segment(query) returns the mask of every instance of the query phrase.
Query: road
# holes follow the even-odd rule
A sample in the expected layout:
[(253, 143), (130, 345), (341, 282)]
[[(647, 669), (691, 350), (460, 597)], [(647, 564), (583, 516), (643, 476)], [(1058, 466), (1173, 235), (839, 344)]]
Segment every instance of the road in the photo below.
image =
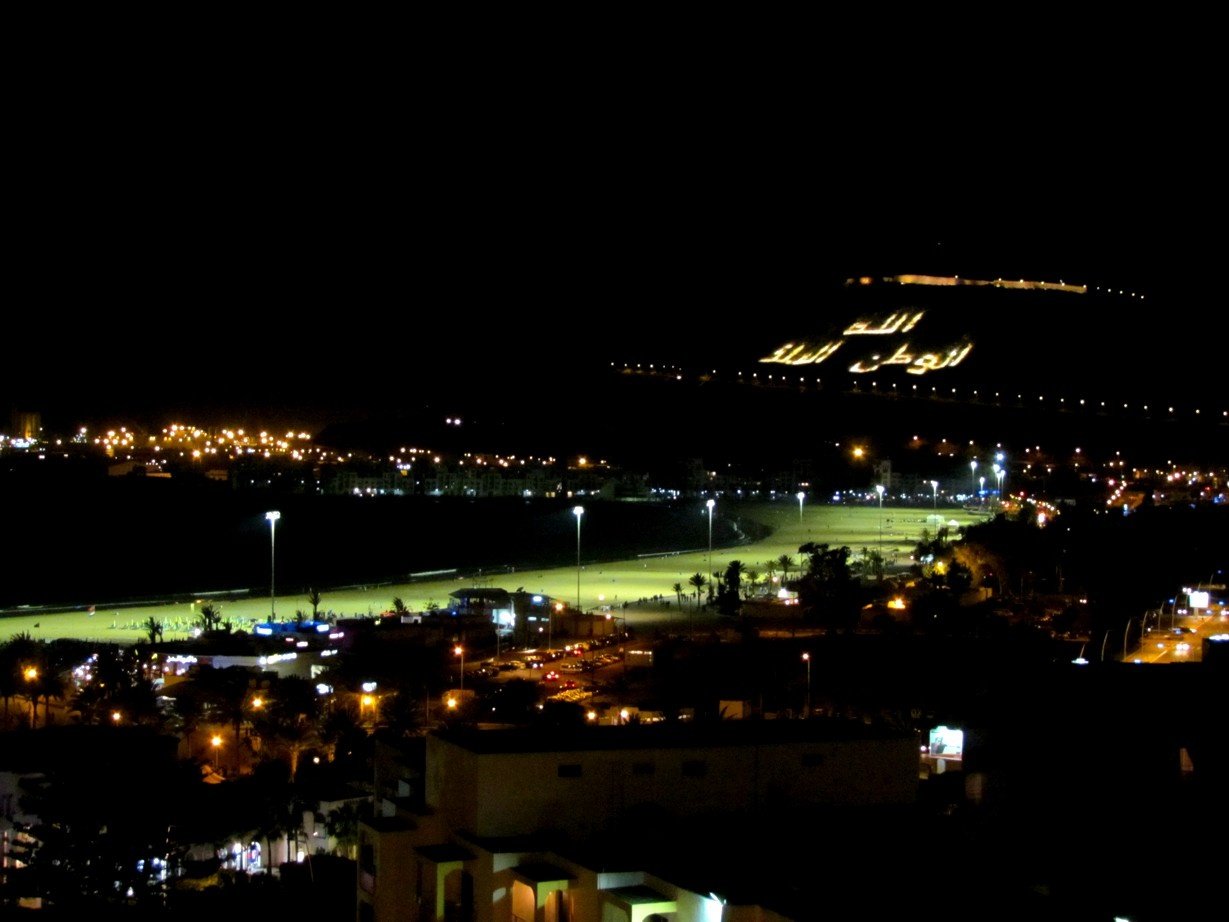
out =
[(1128, 655), (1127, 660), (1148, 664), (1201, 661), (1204, 640), (1211, 635), (1229, 632), (1229, 611), (1218, 609), (1215, 613), (1182, 616), (1176, 619), (1176, 623), (1171, 627), (1169, 621), (1162, 618), (1162, 625), (1149, 628), (1136, 650)]

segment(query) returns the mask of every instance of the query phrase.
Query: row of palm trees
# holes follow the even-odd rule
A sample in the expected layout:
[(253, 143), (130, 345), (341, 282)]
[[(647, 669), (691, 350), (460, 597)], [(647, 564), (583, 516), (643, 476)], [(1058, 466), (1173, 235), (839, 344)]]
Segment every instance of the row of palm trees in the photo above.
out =
[[(206, 603), (200, 607), (197, 617), (196, 626), (206, 633), (221, 630), (229, 625), (223, 618), (220, 604)], [(143, 622), (142, 627), (150, 644), (163, 641), (165, 625), (163, 621), (151, 615)], [(316, 588), (309, 588), (306, 598), (312, 609), (312, 621), (318, 620), (318, 611), (323, 597)], [(302, 611), (298, 611), (295, 616), (300, 620), (306, 617)], [(395, 605), (401, 603), (401, 599), (394, 599)], [(400, 608), (405, 609), (403, 603)]]
[[(750, 599), (760, 587), (771, 587), (780, 573), (782, 585), (789, 579), (789, 573), (799, 565), (788, 553), (763, 563), (763, 573), (755, 569), (744, 569), (740, 561), (731, 561), (730, 566), (734, 568), (743, 598)], [(697, 572), (687, 579), (687, 585), (695, 591), (689, 591), (682, 582), (675, 582), (671, 589), (675, 592), (680, 608), (684, 605), (684, 595), (693, 599), (696, 606), (700, 606), (703, 593), (707, 588), (710, 602), (714, 593), (720, 593), (723, 583), (730, 580), (730, 568), (723, 572), (714, 572), (711, 580), (702, 573)]]

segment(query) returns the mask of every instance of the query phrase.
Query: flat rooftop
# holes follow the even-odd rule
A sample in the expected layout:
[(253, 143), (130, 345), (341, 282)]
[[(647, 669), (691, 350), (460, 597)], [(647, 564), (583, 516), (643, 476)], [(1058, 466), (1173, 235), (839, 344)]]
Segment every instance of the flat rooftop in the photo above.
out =
[(436, 737), (478, 754), (631, 750), (674, 748), (739, 748), (764, 745), (815, 744), (862, 741), (913, 740), (913, 735), (850, 721), (807, 720), (783, 721), (729, 721), (714, 723), (635, 725), (618, 727), (602, 726), (565, 729), (493, 729), (451, 728), (434, 732)]

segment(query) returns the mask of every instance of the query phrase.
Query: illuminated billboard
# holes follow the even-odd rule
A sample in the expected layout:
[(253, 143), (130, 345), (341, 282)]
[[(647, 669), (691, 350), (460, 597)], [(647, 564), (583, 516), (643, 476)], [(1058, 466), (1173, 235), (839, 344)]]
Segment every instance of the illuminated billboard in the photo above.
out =
[(1205, 609), (1209, 607), (1210, 595), (1209, 591), (1191, 591), (1188, 595), (1190, 608), (1195, 609)]
[(953, 760), (961, 760), (963, 751), (964, 731), (941, 725), (930, 730), (928, 752), (931, 757)]

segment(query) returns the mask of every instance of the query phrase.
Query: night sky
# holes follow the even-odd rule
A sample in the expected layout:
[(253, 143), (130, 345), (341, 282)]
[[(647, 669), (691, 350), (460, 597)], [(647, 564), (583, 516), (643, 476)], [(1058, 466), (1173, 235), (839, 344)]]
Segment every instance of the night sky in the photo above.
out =
[[(338, 96), (243, 94), (232, 84), (217, 96), (204, 83), (171, 106), (161, 93), (122, 101), (84, 95), (63, 111), (30, 113), (11, 180), (9, 296), (0, 377), (0, 407), (40, 409), (53, 423), (121, 416), (207, 420), (238, 411), (317, 423), (458, 395), (551, 393), (561, 409), (578, 397), (565, 383), (631, 353), (690, 364), (750, 331), (784, 340), (838, 319), (830, 295), (847, 275), (907, 272), (1076, 280), (1146, 292), (1155, 314), (1114, 333), (1115, 351), (1090, 359), (1089, 378), (1145, 374), (1224, 394), (1208, 362), (1190, 360), (1227, 336), (1214, 188), (1203, 184), (1204, 147), (1119, 143), (1115, 135), (1018, 137), (1006, 128), (873, 132), (849, 123), (811, 134), (789, 120), (750, 116), (745, 99), (727, 119), (671, 117), (667, 105), (617, 105), (610, 91), (588, 109), (518, 106), (504, 97), (473, 108), (391, 109)], [(1103, 343), (1104, 317), (1067, 333)], [(1122, 360), (1134, 342), (1142, 354)]]

